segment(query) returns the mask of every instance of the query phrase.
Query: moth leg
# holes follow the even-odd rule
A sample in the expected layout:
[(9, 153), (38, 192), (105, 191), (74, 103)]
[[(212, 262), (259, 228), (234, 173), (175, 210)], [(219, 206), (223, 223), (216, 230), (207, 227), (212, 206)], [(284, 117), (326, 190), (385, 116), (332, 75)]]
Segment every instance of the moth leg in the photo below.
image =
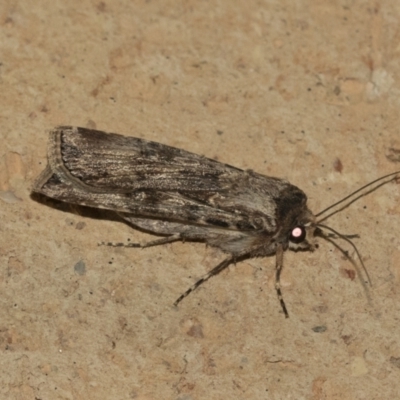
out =
[(180, 234), (177, 234), (166, 237), (164, 237), (144, 243), (145, 244), (137, 243), (133, 243), (111, 242), (100, 242), (99, 245), (102, 245), (114, 247), (140, 248), (144, 248), (159, 245), (165, 244), (177, 241), (182, 239)]
[(177, 241), (182, 240), (182, 238), (180, 234), (176, 234), (170, 236), (161, 238), (147, 242), (139, 246), (143, 248), (154, 246), (165, 244)]
[(216, 275), (229, 266), (235, 259), (234, 257), (231, 257), (224, 260), (214, 268), (206, 274), (187, 290), (174, 302), (174, 306), (176, 306), (186, 297), (193, 291), (210, 278)]
[(280, 283), (280, 276), (283, 266), (283, 249), (282, 245), (277, 246), (276, 255), (276, 270), (275, 283), (275, 287), (280, 304), (286, 318), (290, 318), (282, 295)]
[[(342, 235), (342, 236), (348, 239), (360, 238), (360, 235), (358, 234), (346, 234)], [(340, 237), (332, 233), (330, 233), (326, 235), (328, 237), (333, 239), (337, 239)]]

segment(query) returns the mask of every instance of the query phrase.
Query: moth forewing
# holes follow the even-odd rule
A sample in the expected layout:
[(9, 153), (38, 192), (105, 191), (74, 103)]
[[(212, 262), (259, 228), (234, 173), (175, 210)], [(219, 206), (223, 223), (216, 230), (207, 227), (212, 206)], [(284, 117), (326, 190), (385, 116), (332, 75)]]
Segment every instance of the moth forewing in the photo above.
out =
[(158, 143), (136, 138), (84, 128), (65, 126), (56, 128), (50, 134), (48, 153), (48, 165), (36, 181), (33, 191), (55, 199), (74, 204), (107, 209), (115, 212), (135, 227), (164, 237), (146, 244), (151, 245), (166, 243), (177, 240), (191, 240), (202, 241), (227, 253), (228, 257), (197, 282), (176, 300), (175, 305), (202, 283), (220, 272), (232, 263), (246, 258), (276, 255), (276, 289), (284, 314), (288, 316), (279, 285), (280, 274), (283, 266), (283, 252), (289, 248), (295, 250), (312, 250), (316, 247), (315, 238), (323, 226), (307, 207), (307, 198), (304, 192), (285, 180), (262, 175), (249, 170), (244, 170), (179, 149)]

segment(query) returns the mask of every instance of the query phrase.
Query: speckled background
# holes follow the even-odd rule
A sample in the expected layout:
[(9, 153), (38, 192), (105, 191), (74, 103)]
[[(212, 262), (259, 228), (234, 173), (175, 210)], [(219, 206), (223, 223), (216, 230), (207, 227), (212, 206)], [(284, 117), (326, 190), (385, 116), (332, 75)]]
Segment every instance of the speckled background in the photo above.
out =
[(262, 173), (287, 179), (307, 192), (310, 208), (316, 212), (369, 181), (400, 168), (400, 3), (395, 1), (291, 1), (287, 0), (205, 1), (101, 1), (1, 1), (0, 6), (0, 382), (0, 398), (29, 400), (78, 399), (341, 399), (398, 399), (400, 390), (400, 184), (389, 184), (330, 219), (330, 225), (344, 233), (360, 233), (356, 243), (371, 275), (370, 305), (352, 266), (339, 251), (324, 241), (315, 253), (286, 253), (282, 284), (291, 319), (284, 319), (274, 289), (274, 258), (254, 259), (233, 266), (186, 298), (176, 310), (172, 306), (173, 301), (197, 279), (223, 259), (222, 253), (201, 244), (177, 243), (143, 250), (97, 246), (99, 241), (144, 241), (152, 238), (120, 222), (58, 209), (30, 199), (30, 187), (46, 163), (47, 130), (61, 124), (85, 126), (155, 140)]

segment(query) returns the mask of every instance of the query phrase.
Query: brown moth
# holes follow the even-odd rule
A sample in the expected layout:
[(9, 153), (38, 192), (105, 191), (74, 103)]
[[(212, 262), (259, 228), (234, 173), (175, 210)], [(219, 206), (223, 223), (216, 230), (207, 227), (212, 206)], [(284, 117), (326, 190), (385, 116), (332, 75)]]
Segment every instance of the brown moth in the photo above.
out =
[[(144, 247), (182, 240), (202, 241), (230, 255), (198, 281), (175, 301), (175, 305), (206, 280), (222, 271), (231, 263), (248, 258), (276, 255), (276, 289), (284, 315), (289, 316), (282, 296), (279, 281), (283, 263), (283, 254), (287, 249), (298, 250), (315, 250), (317, 235), (332, 242), (334, 238), (344, 239), (353, 246), (364, 269), (359, 253), (349, 238), (322, 224), (322, 221), (366, 194), (361, 192), (367, 188), (371, 191), (398, 177), (400, 171), (385, 176), (365, 186), (321, 212), (315, 215), (307, 208), (307, 197), (303, 191), (283, 179), (265, 176), (249, 170), (244, 170), (176, 148), (142, 139), (78, 127), (63, 126), (51, 130), (48, 151), (48, 164), (35, 183), (33, 191), (64, 202), (115, 211), (132, 226), (164, 237), (142, 245), (132, 243), (129, 247)], [(322, 218), (327, 211), (340, 205), (340, 209)]]

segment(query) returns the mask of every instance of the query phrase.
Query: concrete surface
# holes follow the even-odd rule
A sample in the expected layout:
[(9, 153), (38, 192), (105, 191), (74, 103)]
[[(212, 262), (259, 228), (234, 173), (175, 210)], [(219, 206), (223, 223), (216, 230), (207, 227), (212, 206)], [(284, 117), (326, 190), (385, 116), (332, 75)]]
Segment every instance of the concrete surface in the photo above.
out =
[(29, 187), (46, 163), (47, 130), (61, 124), (84, 126), (146, 138), (182, 148), (244, 168), (287, 179), (307, 192), (310, 208), (316, 212), (369, 181), (400, 168), (400, 3), (395, 1), (232, 1), (103, 1), (2, 1), (0, 5), (0, 348), (0, 399), (182, 399), (391, 399), (400, 397), (400, 184), (389, 184), (328, 220), (331, 226), (344, 233), (359, 233), (361, 238), (355, 240), (372, 280), (370, 305), (351, 264), (336, 248), (322, 241), (316, 253), (286, 253), (282, 284), (290, 319), (284, 319), (274, 289), (274, 258), (247, 260), (212, 279), (183, 301), (176, 311), (172, 302), (198, 278), (224, 258), (222, 254), (199, 243), (177, 243), (143, 250), (97, 246), (98, 241), (141, 241), (153, 238), (120, 222), (87, 216), (32, 200)]

